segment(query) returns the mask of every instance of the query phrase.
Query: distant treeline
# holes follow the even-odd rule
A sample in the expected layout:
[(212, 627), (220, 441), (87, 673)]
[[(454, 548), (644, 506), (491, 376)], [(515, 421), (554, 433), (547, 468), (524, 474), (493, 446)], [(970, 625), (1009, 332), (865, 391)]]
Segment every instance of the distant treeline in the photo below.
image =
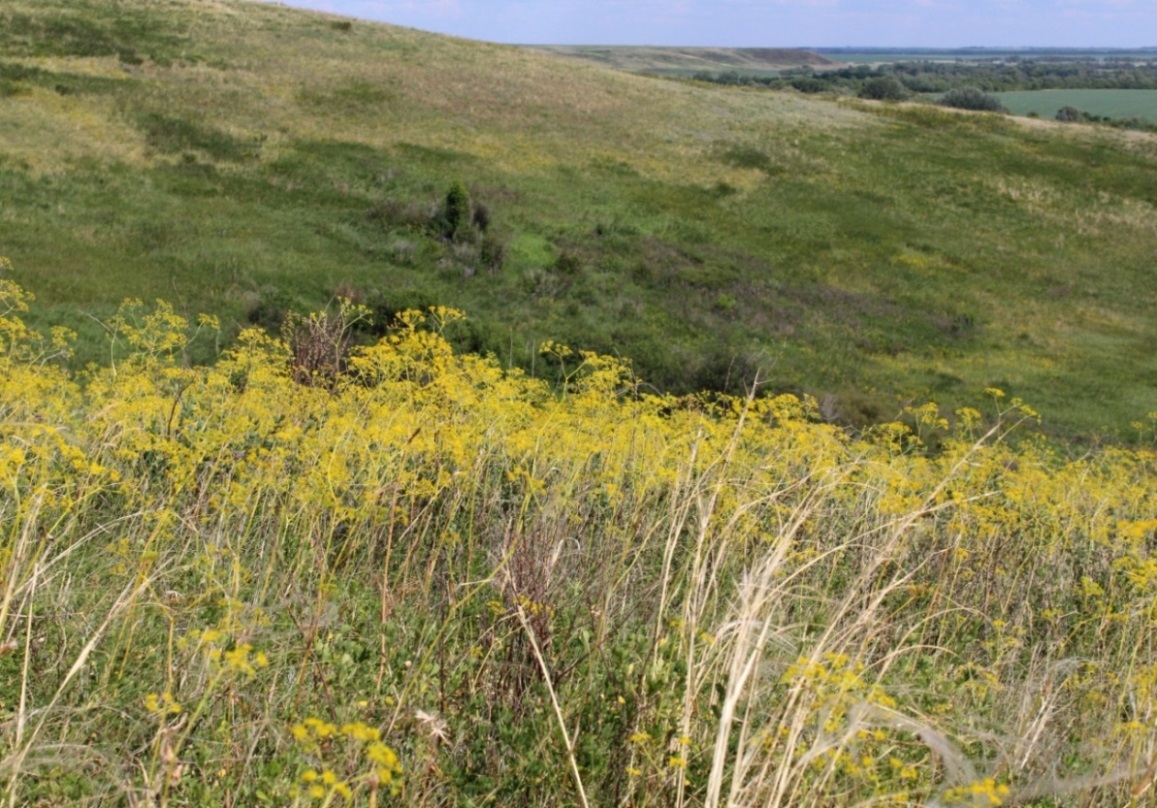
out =
[[(1157, 90), (1157, 59), (1139, 60), (1120, 58), (1059, 60), (1055, 58), (1033, 59), (1010, 57), (1006, 59), (939, 61), (907, 61), (876, 65), (857, 65), (827, 70), (816, 70), (809, 66), (791, 69), (774, 76), (747, 75), (734, 71), (696, 73), (692, 79), (728, 85), (764, 87), (773, 90), (788, 90), (811, 94), (825, 93), (881, 100), (931, 100), (951, 107), (1007, 113), (995, 92), (1061, 89), (1126, 90)], [(1066, 109), (1066, 115), (1058, 115), (1058, 120), (1101, 123), (1121, 128), (1157, 131), (1157, 123), (1136, 117), (1117, 119)]]
[(890, 77), (896, 79), (910, 93), (922, 94), (943, 93), (955, 88), (972, 87), (988, 92), (1054, 89), (1157, 89), (1157, 59), (1142, 61), (1123, 59), (1083, 59), (1068, 61), (1049, 59), (1021, 59), (1013, 57), (1006, 60), (978, 61), (908, 61), (878, 65), (858, 65), (832, 70), (816, 70), (807, 66), (786, 71), (776, 76), (750, 76), (734, 71), (714, 73), (705, 70), (694, 75), (693, 79), (728, 84), (761, 85), (773, 89), (793, 88), (802, 92), (839, 91), (856, 95), (863, 84), (873, 79)]

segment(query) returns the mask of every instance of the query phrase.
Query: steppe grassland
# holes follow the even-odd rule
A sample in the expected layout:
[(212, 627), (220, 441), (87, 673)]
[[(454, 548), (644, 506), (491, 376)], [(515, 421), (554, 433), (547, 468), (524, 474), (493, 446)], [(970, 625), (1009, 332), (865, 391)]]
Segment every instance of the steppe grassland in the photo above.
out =
[[(1146, 449), (1104, 449), (1071, 459), (1032, 435), (1033, 411), (991, 389), (992, 430), (981, 429), (982, 412), (960, 410), (952, 436), (929, 453), (919, 436), (948, 428), (934, 405), (910, 410), (914, 427), (888, 423), (858, 438), (816, 421), (815, 403), (788, 396), (756, 400), (638, 396), (621, 361), (544, 345), (563, 383), (560, 391), (448, 346), (459, 315), (445, 308), (408, 314), (388, 338), (349, 357), (349, 375), (302, 374), (291, 345), (250, 330), (213, 368), (187, 368), (179, 358), (192, 340), (213, 339), (212, 317), (191, 325), (166, 306), (125, 305), (114, 322), (111, 366), (74, 378), (51, 364), (68, 334), (40, 338), (21, 323), (28, 296), (5, 280), (0, 335), (0, 525), (5, 535), (0, 623), (0, 772), (9, 804), (146, 802), (157, 805), (514, 802), (519, 804), (1107, 806), (1150, 805), (1157, 748), (1157, 662), (1151, 642), (1157, 582), (1150, 546), (1157, 527), (1157, 412), (1141, 423)], [(300, 321), (315, 339), (364, 314), (349, 308)]]
[(132, 165), (145, 165), (144, 147), (135, 128), (118, 118), (111, 102), (64, 96), (47, 89), (37, 88), (28, 95), (6, 100), (2, 129), (5, 141), (4, 151), (7, 158), (28, 168), (35, 175), (63, 173), (71, 165), (79, 161), (95, 159), (122, 162)]
[[(13, 95), (11, 107), (59, 94), (68, 121), (94, 110), (134, 129), (126, 147), (89, 139), (81, 127), (56, 126), (77, 161), (41, 154), (41, 169), (7, 168), (6, 239), (40, 260), (14, 269), (56, 295), (58, 310), (38, 314), (17, 285), (0, 285), (0, 773), (8, 804), (381, 804), (864, 805), (1152, 805), (1157, 711), (1155, 414), (1145, 375), (1151, 236), (1143, 217), (1068, 229), (1080, 214), (1139, 210), (1149, 169), (1088, 129), (1028, 138), (1000, 119), (701, 88), (558, 67), (514, 51), (332, 21), (270, 7), (221, 4), (229, 20), (167, 4), (191, 38), (164, 47), (200, 49), (188, 65), (25, 57), (55, 72), (117, 80), (96, 92)], [(614, 224), (689, 250), (705, 241), (771, 257), (756, 268), (828, 282), (808, 316), (875, 295), (919, 308), (966, 300), (994, 313), (986, 343), (942, 342), (922, 353), (890, 349), (897, 332), (922, 345), (936, 332), (883, 330), (901, 309), (882, 306), (817, 348), (797, 321), (801, 376), (871, 365), (876, 380), (908, 382), (915, 366), (980, 387), (995, 375), (1049, 392), (1064, 406), (1128, 421), (1135, 445), (1076, 451), (1034, 435), (1034, 411), (995, 388), (973, 408), (913, 404), (861, 434), (823, 424), (817, 401), (792, 397), (649, 396), (620, 360), (535, 342), (542, 381), (449, 347), (464, 322), (445, 308), (409, 315), (378, 344), (353, 351), (343, 372), (304, 373), (294, 354), (303, 333), (336, 357), (358, 308), (301, 319), (289, 342), (250, 330), (223, 352), (218, 322), (163, 305), (113, 304), (87, 338), (104, 363), (75, 373), (57, 367), (67, 333), (36, 339), (21, 320), (53, 321), (69, 291), (85, 302), (143, 287), (160, 297), (198, 287), (278, 277), (326, 296), (359, 260), (367, 279), (390, 269), (350, 248), (376, 194), (442, 192), (450, 171), (510, 190), (507, 215), (542, 241)], [(546, 323), (561, 302), (510, 286), (491, 291), (504, 317), (522, 300)], [(416, 172), (398, 187), (377, 179), (392, 168)], [(391, 112), (401, 133), (393, 144), (378, 121)], [(550, 104), (569, 93), (589, 118)], [(335, 111), (332, 130), (315, 122), (321, 106)], [(849, 335), (880, 345), (864, 357)], [(1099, 388), (1133, 382), (1110, 401)]]
[[(682, 83), (656, 82), (554, 59), (513, 47), (459, 42), (404, 29), (355, 28), (331, 47), (331, 31), (323, 59), (308, 48), (314, 34), (294, 17), (292, 27), (238, 26), (236, 46), (223, 48), (232, 61), (225, 70), (230, 84), (251, 64), (260, 68), (248, 82), (251, 94), (220, 112), (235, 124), (260, 109), (250, 128), (258, 132), (272, 127), (306, 139), (338, 139), (386, 149), (405, 141), (487, 159), (500, 169), (519, 174), (602, 159), (622, 160), (645, 176), (664, 181), (710, 185), (722, 179), (750, 183), (752, 172), (725, 172), (702, 157), (719, 141), (800, 126), (867, 126), (872, 118), (834, 106), (781, 96), (722, 94)], [(201, 105), (220, 104), (219, 90), (211, 85), (201, 94), (196, 77), (185, 89)], [(300, 115), (300, 108), (323, 103), (325, 114)], [(235, 62), (237, 52), (248, 53), (247, 60)], [(261, 47), (265, 38), (273, 40), (267, 50)]]
[[(866, 390), (865, 420), (892, 416), (903, 402), (928, 398), (971, 404), (988, 383), (1011, 388), (1045, 411), (1048, 424), (1069, 436), (1132, 435), (1128, 423), (1149, 409), (1152, 315), (1147, 283), (1152, 237), (1145, 202), (1153, 138), (1128, 140), (1082, 127), (1029, 129), (984, 117), (648, 80), (501, 47), (358, 23), (345, 30), (338, 20), (267, 6), (235, 5), (227, 16), (182, 5), (117, 5), (142, 31), (142, 64), (109, 57), (20, 56), (56, 76), (4, 101), (20, 122), (7, 155), (9, 251), (52, 315), (82, 332), (81, 348), (99, 343), (99, 325), (125, 295), (175, 298), (185, 315), (210, 309), (229, 325), (246, 320), (255, 301), (302, 309), (323, 305), (338, 286), (413, 292), (415, 297), (462, 305), (479, 324), (481, 347), (530, 368), (536, 342), (553, 337), (631, 356), (648, 380), (668, 386), (704, 355), (774, 367), (772, 385), (842, 401), (842, 416)], [(512, 242), (505, 271), (466, 281), (462, 266), (439, 270), (434, 256), (406, 265), (393, 259), (395, 244), (438, 250), (406, 227), (383, 228), (365, 215), (385, 199), (434, 206), (455, 176), (489, 199)], [(109, 14), (110, 5), (29, 5), (26, 13)], [(559, 280), (551, 264), (569, 250), (585, 265), (577, 278)], [(1048, 192), (1035, 201), (993, 191), (994, 181)], [(1098, 317), (1075, 317), (1074, 299), (1100, 310)], [(80, 87), (63, 96), (52, 87), (71, 75)]]
[[(177, 69), (149, 63), (128, 67), (115, 57), (29, 59), (49, 70), (64, 70), (116, 80), (132, 79), (140, 85), (142, 100), (177, 110), (189, 105), (239, 137), (274, 133), (308, 139), (339, 139), (384, 148), (408, 141), (497, 160), (501, 168), (515, 170), (593, 159), (622, 159), (650, 177), (708, 184), (720, 180), (718, 168), (701, 158), (720, 139), (801, 125), (870, 125), (872, 118), (833, 106), (782, 96), (723, 94), (682, 83), (654, 81), (554, 59), (513, 47), (461, 42), (406, 29), (360, 25), (338, 36), (319, 14), (306, 17), (283, 8), (224, 5), (231, 13), (193, 14), (181, 27), (200, 63)], [(131, 142), (102, 99), (84, 95), (67, 107), (77, 116), (102, 118), (111, 124), (109, 142)], [(325, 115), (301, 113), (313, 100), (338, 101), (345, 97), (347, 104), (326, 104)], [(88, 132), (78, 131), (74, 139), (89, 143)], [(324, 56), (311, 46), (324, 41)]]

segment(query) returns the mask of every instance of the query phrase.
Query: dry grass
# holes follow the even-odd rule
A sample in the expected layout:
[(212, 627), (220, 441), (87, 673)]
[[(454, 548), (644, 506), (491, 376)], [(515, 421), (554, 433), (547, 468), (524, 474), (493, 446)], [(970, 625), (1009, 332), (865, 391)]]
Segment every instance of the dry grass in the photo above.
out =
[(72, 163), (89, 159), (143, 165), (146, 161), (143, 139), (138, 131), (121, 120), (113, 104), (105, 100), (93, 100), (61, 95), (48, 89), (34, 88), (31, 93), (7, 99), (4, 104), (4, 118), (0, 128), (3, 135), (5, 156), (35, 176), (65, 172)]
[[(165, 13), (188, 20), (188, 37), (204, 60), (186, 66), (123, 65), (115, 57), (45, 58), (21, 60), (44, 69), (139, 82), (159, 108), (174, 100), (201, 110), (240, 136), (274, 132), (284, 137), (335, 139), (387, 148), (399, 142), (456, 150), (490, 160), (505, 171), (534, 173), (550, 166), (603, 159), (623, 161), (644, 176), (708, 185), (721, 181), (747, 186), (742, 175), (703, 158), (715, 142), (743, 138), (765, 143), (799, 127), (866, 126), (872, 118), (828, 103), (779, 95), (733, 92), (637, 77), (515, 47), (458, 40), (359, 21), (346, 36), (333, 37), (329, 17), (247, 2), (214, 2), (211, 14), (201, 4), (183, 0), (168, 5)], [(142, 159), (139, 140), (111, 106), (89, 96), (49, 101), (41, 93), (16, 106), (25, 138), (16, 137), (13, 151), (39, 171), (63, 169), (68, 156), (86, 155), (137, 163)], [(324, 57), (310, 48), (322, 34), (327, 38)]]
[(113, 324), (113, 365), (73, 377), (46, 359), (53, 346), (25, 330), (26, 294), (0, 278), (0, 710), (0, 786), (9, 805), (383, 805), (441, 806), (474, 801), (529, 805), (822, 808), (1041, 805), (1090, 808), (1148, 805), (1157, 747), (1157, 659), (1151, 639), (1157, 596), (1154, 412), (1144, 449), (1103, 448), (1072, 458), (1033, 436), (1009, 443), (1033, 413), (993, 390), (994, 428), (979, 429), (980, 412), (964, 411), (935, 451), (919, 437), (948, 427), (932, 404), (856, 437), (821, 422), (807, 399), (638, 396), (622, 362), (549, 344), (542, 350), (565, 364), (560, 391), (451, 348), (440, 335), (459, 315), (446, 309), (407, 313), (382, 342), (345, 353), (344, 318), (318, 315), (288, 328), (284, 341), (251, 330), (215, 367), (184, 367), (181, 353), (215, 323), (189, 324), (167, 307), (126, 306)]

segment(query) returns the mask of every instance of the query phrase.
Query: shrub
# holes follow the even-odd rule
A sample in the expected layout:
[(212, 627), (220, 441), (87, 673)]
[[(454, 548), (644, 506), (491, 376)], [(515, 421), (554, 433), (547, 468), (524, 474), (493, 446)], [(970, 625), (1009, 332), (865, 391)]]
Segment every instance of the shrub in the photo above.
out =
[(823, 81), (814, 77), (801, 77), (791, 80), (791, 86), (795, 89), (800, 92), (808, 94), (813, 94), (822, 92), (827, 89), (828, 85)]
[(873, 100), (896, 101), (905, 99), (908, 95), (907, 91), (901, 82), (893, 76), (882, 76), (870, 79), (863, 84), (859, 93), (860, 98)]
[(1001, 103), (998, 97), (988, 94), (975, 87), (963, 87), (950, 90), (941, 97), (939, 103), (945, 106), (960, 109), (978, 111), (1001, 112), (1008, 112)]
[(436, 304), (437, 295), (425, 289), (413, 288), (393, 289), (387, 292), (379, 290), (368, 297), (366, 305), (370, 313), (368, 317), (362, 319), (357, 325), (357, 329), (379, 337), (384, 335), (392, 328), (396, 327), (401, 323), (400, 316), (402, 312), (427, 310)]
[(692, 374), (692, 389), (743, 396), (761, 377), (763, 369), (759, 358), (751, 353), (737, 351), (722, 343), (718, 343), (710, 348), (701, 358), (697, 367)]
[(479, 248), (479, 260), (483, 267), (492, 272), (496, 272), (502, 268), (506, 255), (506, 242), (501, 238), (493, 234), (488, 233), (482, 238)]
[(290, 350), (290, 367), (292, 378), (299, 383), (309, 386), (332, 387), (344, 369), (349, 340), (344, 317), (326, 312), (307, 317), (291, 312), (283, 325), (283, 337)]
[(368, 324), (370, 309), (345, 299), (340, 300), (336, 311), (315, 312), (307, 316), (291, 311), (282, 325), (282, 337), (289, 350), (290, 375), (298, 384), (334, 389), (341, 374), (345, 372), (353, 330), (364, 322)]
[(560, 273), (567, 276), (573, 276), (579, 274), (583, 268), (583, 262), (580, 256), (568, 250), (563, 250), (559, 255), (554, 264), (554, 269)]
[(245, 307), (245, 316), (248, 323), (272, 333), (278, 332), (285, 321), (289, 310), (286, 296), (274, 289), (266, 289), (254, 294)]
[(452, 184), (446, 195), (441, 213), (440, 221), (442, 235), (449, 239), (457, 238), (469, 227), (471, 220), (471, 205), (468, 192), (461, 182), (457, 181)]
[(489, 209), (484, 203), (477, 203), (474, 207), (472, 218), (472, 223), (480, 232), (485, 233), (489, 229), (491, 218)]
[(1069, 123), (1080, 122), (1085, 119), (1085, 113), (1071, 106), (1065, 105), (1057, 112), (1055, 119), (1060, 122)]

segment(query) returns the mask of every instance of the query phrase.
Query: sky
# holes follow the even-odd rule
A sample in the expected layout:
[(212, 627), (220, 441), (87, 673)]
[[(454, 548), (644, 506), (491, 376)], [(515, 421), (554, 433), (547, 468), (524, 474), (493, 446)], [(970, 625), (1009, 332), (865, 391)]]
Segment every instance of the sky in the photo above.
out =
[(1157, 46), (1157, 0), (280, 0), (285, 4), (487, 41), (523, 44), (595, 44), (742, 47), (1049, 47), (1132, 48)]

